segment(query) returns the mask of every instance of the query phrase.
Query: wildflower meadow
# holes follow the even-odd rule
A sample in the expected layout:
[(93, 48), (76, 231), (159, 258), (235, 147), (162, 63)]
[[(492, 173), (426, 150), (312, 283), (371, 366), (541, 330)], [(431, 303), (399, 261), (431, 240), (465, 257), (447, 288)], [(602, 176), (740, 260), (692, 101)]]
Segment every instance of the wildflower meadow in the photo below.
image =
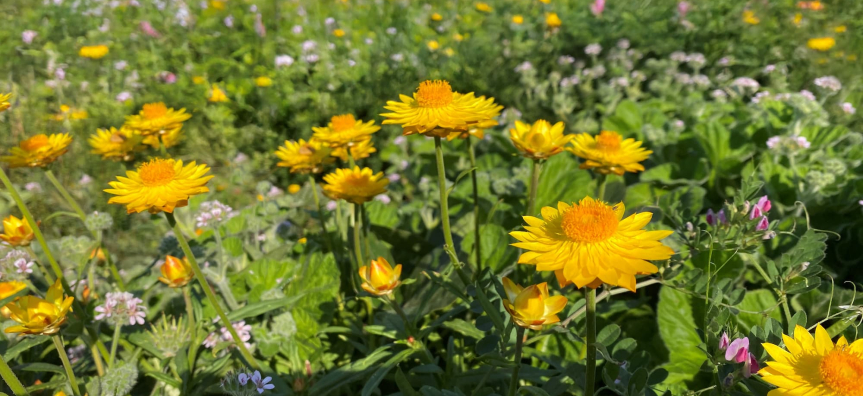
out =
[(0, 373), (0, 395), (67, 396), (289, 395), (529, 396), (863, 396), (863, 258), (863, 118), (856, 112), (863, 104), (863, 1), (485, 0), (1, 0), (0, 5)]

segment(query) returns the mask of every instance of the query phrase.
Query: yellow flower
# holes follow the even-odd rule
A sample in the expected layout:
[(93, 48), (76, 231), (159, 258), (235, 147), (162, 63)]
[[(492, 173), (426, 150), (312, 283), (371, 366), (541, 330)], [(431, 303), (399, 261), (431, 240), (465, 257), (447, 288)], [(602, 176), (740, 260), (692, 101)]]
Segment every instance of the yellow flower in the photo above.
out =
[(136, 115), (127, 116), (125, 126), (136, 131), (145, 136), (157, 134), (165, 134), (170, 132), (177, 128), (182, 127), (183, 122), (191, 118), (191, 114), (186, 113), (185, 107), (179, 110), (175, 110), (166, 106), (163, 102), (156, 102), (143, 105), (142, 110)]
[(307, 238), (303, 237), (303, 238), (298, 239), (298, 243), (302, 244), (300, 245), (305, 245), (307, 242), (308, 241)]
[(3, 232), (0, 236), (0, 240), (14, 246), (28, 246), (34, 238), (34, 233), (28, 222), (23, 219), (19, 219), (13, 215), (11, 215), (4, 219), (3, 220)]
[(11, 105), (10, 101), (9, 101), (12, 96), (12, 94), (11, 93), (5, 94), (0, 93), (0, 113), (1, 113), (8, 109)]
[(20, 297), (5, 306), (11, 313), (10, 318), (21, 324), (4, 329), (6, 333), (18, 333), (40, 335), (51, 335), (57, 333), (61, 325), (65, 323), (67, 314), (70, 310), (75, 297), (64, 297), (64, 292), (59, 278), (49, 289), (45, 299), (34, 296), (26, 296)]
[(857, 60), (857, 55), (855, 55), (851, 54), (853, 55), (849, 55), (845, 58), (849, 61), (853, 61), (852, 62)]
[(512, 17), (512, 23), (519, 25), (521, 25), (524, 21), (524, 19), (522, 15), (516, 15)]
[(609, 131), (603, 131), (595, 137), (585, 133), (579, 134), (573, 139), (572, 144), (567, 150), (586, 160), (580, 165), (580, 169), (590, 169), (603, 174), (613, 173), (617, 175), (622, 175), (626, 172), (636, 172), (645, 170), (640, 162), (646, 160), (652, 152), (641, 147), (642, 143), (631, 138), (623, 140), (617, 132)]
[(189, 197), (210, 191), (205, 185), (213, 176), (206, 174), (210, 168), (204, 164), (198, 165), (193, 161), (184, 167), (181, 160), (156, 158), (139, 166), (136, 171), (126, 171), (126, 177), (118, 176), (116, 181), (109, 183), (112, 188), (103, 191), (117, 196), (109, 198), (108, 204), (114, 203), (126, 205), (127, 213), (139, 213), (146, 210), (154, 214), (162, 211), (172, 213), (176, 207), (187, 206)]
[(449, 83), (441, 80), (428, 80), (421, 83), (412, 97), (400, 95), (401, 102), (388, 101), (385, 108), (393, 112), (382, 114), (386, 119), (382, 124), (402, 124), (404, 136), (417, 133), (432, 136), (444, 137), (455, 131), (466, 131), (477, 124), (489, 122), (492, 118), (497, 117), (503, 107), (495, 104), (493, 98), (475, 97), (473, 93), (463, 94), (453, 91)]
[(276, 165), (282, 167), (289, 167), (292, 173), (320, 173), (323, 169), (323, 165), (334, 162), (334, 158), (330, 158), (331, 149), (315, 138), (311, 138), (308, 142), (302, 139), (295, 141), (285, 141), (284, 146), (279, 147), (275, 154), (281, 161)]
[(541, 330), (543, 325), (557, 323), (561, 320), (557, 315), (565, 307), (567, 300), (565, 296), (549, 296), (548, 288), (546, 282), (524, 288), (504, 276), (502, 282), (507, 298), (503, 299), (503, 305), (516, 325), (534, 330)]
[(333, 32), (334, 35), (339, 38), (345, 36), (346, 32), (342, 29), (335, 29)]
[(586, 286), (595, 288), (604, 283), (623, 287), (634, 292), (636, 287), (635, 274), (653, 274), (659, 270), (646, 260), (668, 260), (674, 252), (659, 241), (671, 235), (673, 231), (646, 231), (642, 229), (652, 219), (652, 213), (648, 212), (634, 214), (624, 219), (625, 208), (623, 203), (612, 205), (586, 197), (577, 204), (569, 205), (560, 201), (557, 208), (545, 207), (541, 209), (543, 219), (530, 216), (523, 217), (528, 224), (525, 231), (516, 231), (509, 233), (520, 242), (512, 245), (527, 251), (520, 256), (518, 263), (536, 265), (538, 271), (557, 271), (556, 275), (566, 283), (573, 282), (580, 288)]
[(134, 158), (133, 154), (143, 139), (141, 135), (132, 130), (122, 127), (118, 130), (112, 126), (109, 130), (103, 129), (97, 129), (96, 134), (90, 136), (88, 142), (92, 148), (91, 153), (101, 155), (103, 159), (130, 161)]
[(458, 42), (460, 42), (464, 40), (464, 36), (462, 34), (456, 33), (453, 35), (453, 39)]
[(301, 189), (301, 186), (297, 184), (292, 184), (288, 186), (288, 191), (290, 194), (294, 194), (298, 193)]
[(440, 14), (436, 12), (431, 15), (431, 19), (434, 21), (441, 21), (443, 20), (443, 16)]
[(203, 76), (193, 76), (192, 81), (193, 83), (197, 85), (203, 84), (207, 81), (206, 80)]
[(475, 6), (478, 11), (487, 13), (492, 11), (492, 9), (490, 5), (484, 2), (477, 2)]
[(159, 149), (162, 144), (166, 148), (170, 148), (179, 144), (183, 137), (183, 133), (182, 126), (169, 130), (165, 130), (162, 134), (145, 136), (143, 143), (148, 145), (155, 149)]
[(541, 3), (546, 4), (550, 4), (551, 0), (539, 0)]
[(755, 16), (754, 12), (750, 10), (745, 10), (743, 13), (743, 18), (742, 18), (745, 23), (753, 25), (756, 25), (760, 23), (760, 19), (759, 18)]
[(25, 283), (18, 281), (9, 281), (5, 282), (0, 282), (0, 300), (8, 298), (16, 294), (27, 287)]
[(88, 114), (86, 110), (73, 109), (73, 108), (67, 105), (60, 105), (60, 113), (54, 115), (53, 119), (57, 121), (63, 121), (67, 119), (74, 120), (88, 119)]
[(515, 121), (515, 128), (510, 129), (510, 136), (513, 143), (523, 156), (537, 160), (546, 159), (563, 151), (566, 144), (576, 136), (574, 135), (564, 135), (564, 122), (558, 122), (552, 126), (547, 120), (538, 120), (532, 125), (524, 123), (520, 121)]
[(497, 121), (489, 120), (487, 123), (478, 124), (466, 131), (458, 131), (450, 133), (447, 137), (447, 141), (451, 141), (457, 138), (464, 139), (469, 138), (467, 137), (472, 136), (478, 139), (484, 139), (484, 129), (487, 128), (493, 127), (498, 125)]
[(79, 56), (86, 58), (95, 59), (100, 59), (107, 55), (110, 49), (105, 45), (96, 45), (94, 46), (86, 46), (82, 47), (79, 51)]
[(863, 375), (863, 339), (856, 341), (849, 345), (847, 340), (843, 336), (834, 344), (828, 332), (819, 324), (816, 328), (814, 337), (804, 328), (798, 325), (794, 331), (794, 338), (783, 335), (785, 349), (770, 343), (763, 343), (764, 350), (775, 360), (767, 362), (767, 366), (759, 371), (763, 380), (778, 387), (769, 392), (769, 396), (790, 395), (852, 396), (863, 395), (863, 383), (860, 379)]
[(451, 48), (450, 49), (449, 47), (444, 49), (444, 54), (449, 57), (451, 57), (455, 55), (455, 51)]
[(376, 174), (369, 168), (361, 168), (356, 166), (352, 169), (337, 169), (333, 172), (324, 176), (325, 183), (322, 187), (323, 193), (332, 199), (342, 199), (352, 203), (359, 204), (369, 201), (377, 195), (386, 192), (386, 187), (389, 181), (382, 172)]
[(822, 37), (820, 38), (813, 38), (808, 40), (807, 45), (810, 49), (813, 49), (819, 51), (827, 51), (834, 47), (836, 43), (834, 37)]
[[(846, 25), (839, 25), (834, 28), (834, 31), (837, 33), (843, 33), (847, 31), (847, 29)], [(2, 99), (1, 97), (0, 99)]]
[(221, 0), (212, 0), (209, 2), (211, 7), (218, 10), (224, 10), (225, 8), (225, 2)]
[(256, 78), (255, 79), (255, 85), (259, 87), (267, 87), (271, 86), (273, 82), (272, 79), (266, 76), (261, 76)]
[(10, 150), (10, 154), (6, 156), (0, 157), (0, 160), (9, 164), (10, 168), (25, 167), (43, 167), (53, 162), (68, 151), (68, 147), (73, 138), (68, 134), (64, 133), (62, 134), (53, 134), (49, 136), (44, 134), (39, 134), (20, 142), (18, 147), (14, 147)]
[[(351, 157), (356, 160), (367, 158), (376, 151), (370, 139), (349, 146)], [(348, 161), (348, 154), (346, 146), (334, 148), (331, 154), (334, 157), (340, 158), (343, 161)]]
[(371, 139), (371, 135), (381, 129), (376, 125), (374, 119), (365, 123), (360, 120), (356, 120), (353, 115), (347, 114), (333, 116), (326, 127), (312, 127), (313, 133), (313, 139), (317, 140), (332, 147), (337, 147), (348, 146)]
[(563, 24), (561, 20), (556, 13), (552, 12), (548, 12), (546, 16), (545, 20), (547, 27), (554, 29), (559, 27)]
[(224, 91), (220, 88), (219, 88), (217, 84), (211, 84), (211, 91), (207, 101), (214, 103), (224, 102), (228, 102), (229, 100)]
[(431, 40), (427, 42), (427, 46), (430, 51), (434, 51), (438, 49), (439, 49), (440, 45), (436, 40)]
[(181, 259), (167, 254), (164, 264), (160, 268), (161, 275), (158, 280), (173, 288), (177, 288), (182, 287), (188, 284), (194, 276), (193, 269), (186, 258)]
[(796, 13), (793, 19), (793, 23), (798, 26), (799, 26), (802, 21), (803, 17), (804, 16), (800, 13)]
[(397, 264), (394, 269), (386, 259), (379, 256), (377, 260), (372, 260), (369, 266), (362, 266), (359, 270), (359, 274), (363, 281), (361, 287), (370, 294), (377, 296), (381, 296), (391, 294), (395, 288), (401, 284), (400, 277), (402, 268), (401, 264)]

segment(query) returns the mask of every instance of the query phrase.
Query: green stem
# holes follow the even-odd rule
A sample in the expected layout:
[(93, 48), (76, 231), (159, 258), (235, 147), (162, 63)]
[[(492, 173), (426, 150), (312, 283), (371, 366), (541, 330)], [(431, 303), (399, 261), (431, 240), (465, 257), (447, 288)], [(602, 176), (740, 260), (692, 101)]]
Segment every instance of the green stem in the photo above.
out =
[(63, 340), (62, 340), (60, 335), (54, 335), (52, 339), (59, 355), (61, 359), (66, 372), (67, 377), (69, 381), (74, 395), (76, 396), (80, 396), (81, 393), (78, 387), (77, 381), (70, 362), (66, 353)]
[(757, 261), (757, 259), (753, 259), (748, 261), (750, 261), (759, 273), (771, 287), (775, 294), (778, 301), (780, 301), (783, 308), (783, 324), (784, 328), (788, 329), (793, 317), (790, 311), (788, 299), (784, 292), (778, 288), (766, 272)]
[(114, 334), (113, 334), (108, 363), (108, 368), (113, 368), (115, 365), (115, 361), (117, 349), (121, 333), (122, 323), (119, 322), (115, 324)]
[(192, 338), (191, 343), (196, 344), (194, 339), (196, 334), (195, 328), (196, 330), (194, 315), (194, 308), (192, 304), (191, 293), (191, 286), (186, 287), (184, 286), (182, 290), (185, 302), (188, 322), (189, 330)]
[(45, 278), (49, 284), (54, 284), (54, 279), (51, 275), (51, 272), (45, 267), (43, 262), (39, 259), (35, 252), (30, 245), (24, 247), (26, 251), (36, 263)]
[(361, 268), (366, 262), (362, 250), (360, 233), (361, 231), (361, 217), (360, 213), (361, 209), (361, 204), (354, 204), (353, 208), (353, 239), (354, 251), (357, 263), (357, 269)]
[(530, 216), (534, 216), (535, 214), (536, 199), (538, 190), (540, 174), (541, 174), (541, 165), (540, 161), (535, 159), (533, 162), (531, 170), (529, 196), (526, 215)]
[(605, 191), (606, 189), (607, 175), (603, 174), (599, 174), (597, 177), (597, 192), (596, 199), (604, 202)]
[(360, 210), (362, 217), (363, 234), (362, 237), (366, 251), (367, 257), (370, 260), (375, 258), (370, 244), (370, 240), (369, 235), (371, 234), (370, 225), (371, 227), (371, 222), (369, 218), (368, 213), (364, 205), (360, 205)]
[(448, 196), (446, 188), (446, 174), (441, 141), (440, 137), (434, 136), (435, 145), (436, 163), (438, 174), (438, 182), (440, 198), (441, 214), (441, 219), (445, 241), (444, 251), (450, 256), (451, 264), (454, 267), (456, 272), (465, 285), (469, 284), (469, 279), (465, 273), (454, 249), (455, 249), (450, 226), (450, 222), (448, 210)]
[(467, 148), (472, 169), (471, 173), (472, 184), (474, 224), (474, 243), (475, 257), (477, 269), (477, 274), (481, 273), (483, 266), (481, 248), (480, 219), (479, 220), (480, 213), (477, 174), (475, 153), (470, 135), (466, 139)]
[(243, 341), (239, 336), (226, 315), (209, 285), (194, 256), (188, 243), (172, 213), (165, 212), (166, 218), (173, 229), (185, 255), (194, 272), (196, 278), (199, 282), (213, 308), (215, 309), (223, 325), (230, 333), (238, 349), (249, 365), (258, 370), (262, 368), (248, 350)]
[(105, 375), (105, 370), (103, 364), (102, 359), (97, 347), (94, 345), (90, 348), (97, 371), (98, 375), (101, 377)]
[(109, 252), (105, 249), (104, 244), (101, 240), (101, 231), (100, 234), (100, 239), (99, 248), (103, 250), (106, 262), (111, 273), (113, 277), (117, 283), (117, 286), (120, 291), (125, 292), (126, 290), (124, 282), (120, 274), (116, 265), (113, 261)]
[(29, 396), (29, 394), (20, 381), (11, 369), (1, 354), (0, 357), (0, 376), (5, 382), (12, 391), (15, 396)]
[[(325, 241), (329, 250), (335, 255), (336, 255), (330, 235), (327, 229), (326, 218), (319, 197), (315, 179), (313, 174), (309, 174), (310, 185), (312, 189), (314, 201), (318, 212), (319, 220), (321, 224), (322, 230), (325, 236)], [(338, 222), (336, 222), (336, 226), (338, 227)]]
[(516, 342), (514, 360), (514, 364), (512, 376), (510, 382), (508, 396), (515, 396), (517, 392), (518, 385), (519, 379), (519, 373), (521, 365), (522, 353), (524, 336), (525, 328), (518, 326), (516, 332)]
[(593, 396), (595, 392), (596, 360), (597, 348), (595, 343), (596, 341), (596, 289), (590, 288), (586, 291), (586, 369), (585, 396)]
[(384, 297), (387, 301), (401, 318), (405, 326), (406, 331), (409, 336), (415, 336), (415, 332), (414, 327), (412, 322), (410, 322), (406, 314), (402, 308), (395, 300), (391, 295), (385, 295)]
[(72, 208), (81, 220), (82, 222), (86, 220), (86, 215), (82, 209), (71, 195), (66, 189), (58, 180), (50, 169), (46, 169), (45, 174), (49, 180), (60, 193), (67, 202)]

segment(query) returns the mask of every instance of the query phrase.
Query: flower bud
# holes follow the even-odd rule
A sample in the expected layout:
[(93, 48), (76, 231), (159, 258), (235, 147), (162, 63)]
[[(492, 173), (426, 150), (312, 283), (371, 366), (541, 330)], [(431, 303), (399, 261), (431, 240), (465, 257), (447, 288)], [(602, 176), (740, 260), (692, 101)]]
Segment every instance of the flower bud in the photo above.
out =
[(717, 224), (722, 225), (727, 225), (728, 223), (724, 209), (723, 209), (718, 212), (716, 216), (717, 220)]
[(192, 268), (189, 264), (187, 258), (180, 259), (171, 255), (167, 255), (164, 263), (160, 269), (162, 276), (158, 278), (158, 279), (170, 287), (175, 288), (182, 287), (188, 284), (194, 275)]
[(113, 220), (112, 216), (108, 213), (100, 212), (96, 211), (86, 217), (85, 221), (85, 225), (88, 230), (93, 231), (98, 231), (110, 229), (113, 225)]
[(760, 198), (757, 203), (757, 206), (760, 207), (761, 211), (765, 214), (769, 212), (772, 207), (772, 204), (767, 195), (765, 195)]
[(706, 216), (706, 221), (708, 225), (712, 226), (716, 224), (715, 214), (712, 209), (708, 209)]
[(743, 373), (744, 377), (749, 378), (753, 374), (758, 373), (760, 367), (758, 361), (752, 353), (749, 353), (747, 358), (744, 364)]
[(402, 266), (399, 264), (394, 268), (381, 256), (376, 260), (372, 260), (370, 266), (362, 266), (359, 270), (359, 274), (363, 281), (362, 288), (369, 293), (377, 296), (381, 296), (389, 294), (401, 283), (400, 278)]
[(749, 217), (750, 220), (753, 220), (763, 216), (761, 209), (758, 205), (755, 205), (752, 210)]
[(565, 296), (550, 296), (545, 282), (523, 288), (513, 282), (508, 278), (504, 277), (502, 281), (506, 295), (503, 304), (515, 324), (521, 327), (539, 331), (544, 324), (551, 324), (559, 322), (557, 314), (565, 307), (567, 300)]
[(756, 231), (763, 231), (767, 230), (769, 226), (769, 222), (766, 216), (762, 216), (757, 225), (756, 226)]
[(722, 335), (721, 335), (718, 347), (720, 350), (725, 351), (728, 347), (730, 343), (730, 339), (727, 333), (725, 332), (724, 331)]

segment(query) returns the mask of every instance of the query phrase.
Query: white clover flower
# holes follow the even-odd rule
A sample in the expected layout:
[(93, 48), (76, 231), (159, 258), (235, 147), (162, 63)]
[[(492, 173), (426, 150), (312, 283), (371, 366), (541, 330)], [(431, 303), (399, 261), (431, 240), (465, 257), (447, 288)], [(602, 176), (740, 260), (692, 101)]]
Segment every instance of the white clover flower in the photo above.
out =
[(812, 101), (816, 101), (817, 100), (814, 94), (810, 91), (804, 89), (799, 92), (800, 95), (807, 99)]
[(275, 63), (276, 67), (286, 67), (291, 66), (294, 62), (294, 58), (288, 55), (280, 55), (275, 58)]
[(574, 63), (575, 62), (575, 58), (571, 56), (567, 55), (563, 55), (558, 58), (558, 64), (561, 65), (569, 65)]
[(763, 72), (765, 74), (769, 74), (776, 70), (776, 66), (772, 64), (771, 64), (764, 67)]
[(309, 54), (304, 56), (303, 55), (303, 60), (307, 63), (314, 63), (318, 61), (319, 60), (319, 56), (316, 54)]
[(572, 76), (561, 79), (560, 84), (560, 86), (564, 88), (574, 86), (579, 84), (580, 80), (578, 76), (574, 75)]
[(595, 56), (601, 53), (602, 49), (601, 45), (597, 43), (592, 43), (594, 44), (590, 44), (585, 47), (585, 54), (591, 56)]
[(106, 294), (104, 304), (96, 307), (95, 310), (99, 314), (94, 319), (99, 320), (107, 319), (114, 324), (127, 324), (132, 325), (136, 324), (143, 325), (145, 321), (146, 314), (145, 313), (146, 308), (143, 304), (143, 300), (139, 299), (129, 292), (110, 292)]
[(619, 87), (623, 87), (624, 88), (629, 86), (629, 80), (625, 77), (619, 77), (611, 79), (610, 84), (613, 86)]
[(334, 24), (335, 24), (335, 19), (331, 17), (329, 17), (325, 19), (325, 25), (330, 26)]
[(670, 59), (675, 62), (682, 63), (686, 61), (687, 57), (686, 53), (685, 53), (681, 51), (676, 51), (670, 54)]
[(303, 52), (309, 52), (314, 50), (317, 48), (317, 44), (315, 41), (311, 40), (307, 40), (302, 43), (302, 48)]
[(628, 49), (630, 46), (630, 41), (627, 39), (619, 39), (617, 43), (617, 47), (621, 49)]
[(303, 31), (303, 27), (300, 25), (294, 25), (291, 30), (295, 35), (298, 35), (302, 33)]
[(706, 63), (706, 59), (704, 55), (700, 53), (693, 53), (686, 56), (686, 63), (695, 68), (700, 68)]
[(825, 76), (814, 79), (814, 83), (815, 85), (829, 91), (834, 92), (841, 90), (842, 86), (841, 82), (836, 77), (830, 76)]
[(708, 76), (701, 74), (697, 74), (692, 76), (692, 83), (697, 86), (703, 88), (709, 87), (711, 84), (710, 78)]
[(223, 204), (216, 200), (201, 203), (199, 210), (195, 218), (197, 228), (203, 228), (211, 226), (217, 226), (227, 220), (236, 215), (236, 214), (230, 206)]
[(760, 103), (761, 99), (770, 96), (770, 93), (766, 91), (760, 91), (762, 92), (758, 92), (752, 97), (751, 102), (754, 103)]
[(710, 95), (714, 98), (717, 99), (724, 99), (728, 96), (726, 92), (720, 89), (717, 89), (712, 91)]
[(739, 88), (750, 89), (756, 90), (760, 88), (760, 84), (755, 80), (751, 78), (747, 77), (738, 77), (732, 81), (731, 85)]
[(689, 74), (685, 73), (675, 73), (674, 78), (677, 83), (684, 85), (688, 85), (692, 83), (692, 78)]
[(841, 104), (841, 106), (842, 110), (847, 114), (852, 115), (856, 113), (856, 109), (855, 108), (852, 104), (848, 102), (845, 102)]
[(397, 29), (394, 27), (390, 27), (386, 29), (386, 33), (390, 35), (394, 35), (397, 33)]
[(514, 71), (519, 72), (523, 72), (528, 71), (533, 69), (533, 67), (532, 63), (528, 61), (524, 61), (515, 68)]

